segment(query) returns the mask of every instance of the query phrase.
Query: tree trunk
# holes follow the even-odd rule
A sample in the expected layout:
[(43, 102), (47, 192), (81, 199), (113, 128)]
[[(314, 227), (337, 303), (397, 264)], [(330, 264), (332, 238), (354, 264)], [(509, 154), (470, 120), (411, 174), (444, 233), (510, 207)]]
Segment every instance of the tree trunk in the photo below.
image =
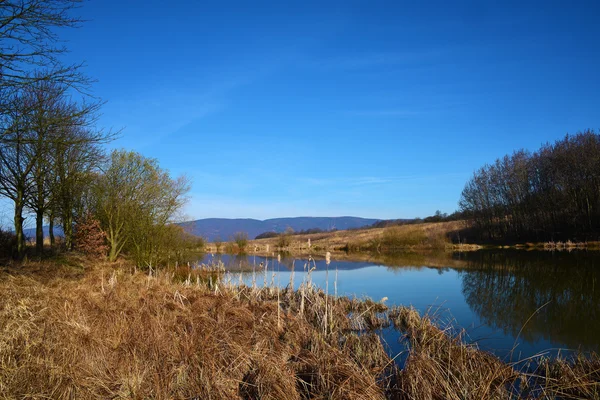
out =
[(52, 215), (50, 215), (49, 220), (49, 231), (50, 247), (53, 249), (55, 245), (54, 228), (54, 216)]
[(110, 262), (114, 262), (118, 257), (127, 239), (123, 240), (123, 237), (121, 229), (122, 229), (123, 223), (117, 229), (109, 224), (109, 228), (107, 233), (107, 239), (109, 243), (110, 248), (108, 257)]
[(36, 213), (36, 251), (39, 256), (43, 253), (43, 248), (44, 244), (43, 243), (44, 239), (43, 230), (43, 212), (39, 207)]
[(117, 252), (118, 245), (117, 241), (113, 238), (110, 238), (109, 241), (110, 246), (109, 257), (108, 256), (109, 262), (113, 262), (116, 261), (118, 254), (118, 250)]
[(22, 259), (25, 253), (25, 240), (23, 230), (23, 223), (24, 219), (22, 215), (24, 205), (23, 204), (23, 196), (21, 192), (19, 192), (15, 204), (15, 212), (14, 216), (15, 232), (17, 243), (16, 253), (15, 255), (18, 260)]
[(64, 217), (63, 224), (63, 228), (65, 243), (65, 249), (69, 252), (72, 248), (73, 243), (72, 242), (73, 235), (72, 218), (70, 215)]

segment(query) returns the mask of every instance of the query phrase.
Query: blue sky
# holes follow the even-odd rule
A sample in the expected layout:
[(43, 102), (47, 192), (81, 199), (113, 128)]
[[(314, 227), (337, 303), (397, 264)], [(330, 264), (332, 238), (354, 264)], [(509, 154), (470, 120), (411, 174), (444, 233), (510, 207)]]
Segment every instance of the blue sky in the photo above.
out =
[(87, 20), (80, 29), (61, 32), (71, 51), (67, 59), (87, 62), (86, 72), (97, 80), (93, 93), (107, 101), (100, 124), (125, 131), (110, 147), (131, 149), (156, 159), (174, 175), (186, 174), (193, 184), (186, 213), (190, 219), (213, 217), (356, 216), (379, 218), (406, 218), (455, 211), (462, 188), (475, 169), (518, 148), (535, 150), (540, 144), (583, 129), (599, 127), (600, 107), (598, 64), (600, 59), (599, 2), (469, 2), (264, 2), (132, 1), (94, 0), (86, 2), (78, 13)]

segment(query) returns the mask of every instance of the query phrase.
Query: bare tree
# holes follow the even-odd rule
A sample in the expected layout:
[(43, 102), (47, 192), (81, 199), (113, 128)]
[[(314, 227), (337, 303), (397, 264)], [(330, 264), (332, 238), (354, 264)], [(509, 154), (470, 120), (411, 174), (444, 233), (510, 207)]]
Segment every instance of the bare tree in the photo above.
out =
[(523, 150), (517, 151), (479, 169), (466, 184), (459, 203), (461, 210), (473, 218), (482, 239), (506, 241), (585, 240), (597, 240), (600, 236), (600, 134), (589, 130), (545, 145), (533, 154)]
[[(4, 92), (42, 80), (48, 80), (59, 81), (70, 86), (80, 89), (84, 89), (90, 84), (90, 80), (81, 73), (82, 64), (65, 65), (60, 58), (67, 50), (57, 34), (59, 28), (77, 27), (82, 19), (72, 15), (72, 11), (80, 5), (83, 0), (2, 0), (0, 4), (0, 91)], [(30, 75), (32, 69), (43, 70), (47, 72), (42, 75)]]
[(81, 196), (84, 177), (100, 163), (101, 153), (98, 145), (112, 139), (113, 133), (95, 130), (94, 124), (100, 103), (73, 103), (66, 94), (67, 86), (50, 81), (38, 81), (15, 92), (11, 99), (9, 112), (4, 113), (0, 121), (0, 194), (12, 200), (15, 204), (15, 231), (18, 237), (17, 254), (22, 257), (24, 250), (24, 240), (22, 236), (23, 210), (25, 206), (36, 215), (36, 246), (39, 253), (43, 250), (43, 220), (45, 215), (60, 217), (65, 233), (67, 248), (70, 248), (75, 207)]
[(31, 172), (34, 167), (35, 159), (31, 153), (30, 145), (32, 141), (30, 134), (27, 106), (22, 96), (13, 95), (3, 113), (0, 113), (0, 122), (2, 135), (0, 137), (0, 194), (13, 201), (14, 205), (14, 224), (17, 243), (16, 253), (18, 257), (23, 256), (25, 249), (25, 240), (23, 230), (23, 214), (27, 199), (31, 191), (32, 184), (31, 179)]
[(78, 123), (82, 116), (78, 107), (67, 100), (66, 94), (67, 86), (50, 81), (38, 81), (24, 87), (21, 91), (29, 109), (30, 116), (29, 120), (30, 138), (30, 155), (33, 159), (33, 167), (31, 171), (31, 178), (32, 190), (26, 201), (27, 206), (36, 216), (36, 248), (39, 254), (43, 251), (43, 219), (50, 204), (52, 186), (53, 168), (52, 155), (56, 142), (68, 140), (64, 133)]
[(56, 218), (63, 229), (65, 249), (71, 250), (73, 242), (73, 223), (86, 212), (92, 205), (90, 189), (94, 181), (99, 175), (99, 168), (106, 157), (99, 145), (113, 139), (112, 133), (105, 134), (83, 126), (72, 126), (64, 132), (61, 140), (57, 140), (52, 143), (52, 170), (50, 175), (51, 183), (50, 204), (46, 214), (52, 226)]
[(89, 127), (89, 117), (101, 104), (93, 104), (66, 102), (65, 93), (67, 89), (73, 88), (85, 94), (92, 81), (82, 73), (82, 64), (64, 64), (60, 58), (67, 50), (57, 34), (59, 29), (77, 27), (82, 20), (71, 14), (83, 0), (2, 0), (0, 4), (0, 194), (12, 200), (15, 205), (14, 221), (17, 238), (16, 255), (23, 256), (25, 248), (23, 229), (23, 210), (26, 205), (36, 213), (36, 235), (38, 250), (42, 249), (43, 238), (42, 227), (44, 213), (48, 210), (51, 189), (46, 178), (51, 167), (49, 162), (50, 148), (67, 126), (71, 129), (82, 121)]

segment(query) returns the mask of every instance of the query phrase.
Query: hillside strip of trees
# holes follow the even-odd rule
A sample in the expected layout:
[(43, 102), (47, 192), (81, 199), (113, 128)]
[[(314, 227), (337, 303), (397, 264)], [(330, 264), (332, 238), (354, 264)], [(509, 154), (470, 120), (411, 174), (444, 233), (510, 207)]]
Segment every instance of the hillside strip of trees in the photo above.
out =
[(600, 135), (591, 129), (544, 145), (538, 150), (532, 153), (525, 150), (519, 150), (477, 170), (464, 188), (459, 204), (462, 214), (473, 219), (477, 237), (484, 241), (587, 241), (600, 239)]

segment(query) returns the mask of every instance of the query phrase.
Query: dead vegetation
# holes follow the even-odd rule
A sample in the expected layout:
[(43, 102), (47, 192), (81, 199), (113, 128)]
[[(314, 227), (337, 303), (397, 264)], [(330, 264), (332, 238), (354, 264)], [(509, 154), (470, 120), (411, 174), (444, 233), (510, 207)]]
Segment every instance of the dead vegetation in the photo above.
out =
[[(600, 363), (596, 355), (571, 360), (539, 360), (535, 368), (518, 368), (463, 342), (461, 338), (439, 329), (431, 319), (405, 307), (388, 308), (381, 302), (329, 296), (312, 286), (309, 272), (299, 289), (231, 285), (224, 279), (212, 279), (215, 275), (223, 277), (219, 267), (190, 272), (187, 267), (150, 274), (106, 264), (89, 267), (94, 262), (84, 259), (70, 259), (61, 266), (31, 263), (25, 268), (6, 267), (0, 274), (0, 393), (2, 398), (159, 398), (244, 399), (469, 399), (496, 398), (595, 398), (599, 395)], [(404, 334), (408, 352), (402, 370), (386, 352), (377, 331), (390, 325)]]
[[(377, 228), (337, 231), (286, 236), (283, 242), (279, 237), (251, 240), (248, 246), (250, 253), (269, 255), (277, 251), (289, 252), (293, 254), (324, 254), (328, 251), (333, 253), (344, 252), (352, 253), (369, 252), (376, 254), (389, 254), (397, 251), (418, 250), (436, 250), (453, 249), (457, 246), (461, 246), (460, 232), (469, 226), (468, 221), (453, 221), (447, 222), (412, 224)], [(216, 252), (215, 244), (207, 244), (207, 251)], [(478, 249), (482, 246), (471, 245), (471, 249)]]
[[(368, 336), (356, 336), (342, 343), (330, 334), (324, 334), (320, 302), (305, 291), (303, 317), (299, 317), (298, 292), (279, 293), (281, 304), (278, 311), (276, 292), (243, 287), (236, 291), (219, 284), (190, 279), (180, 280), (185, 274), (166, 272), (151, 276), (146, 273), (99, 267), (88, 270), (80, 279), (37, 279), (36, 274), (3, 273), (0, 279), (0, 289), (3, 299), (0, 309), (0, 392), (6, 398), (134, 398), (270, 399), (333, 398), (360, 399), (385, 397), (376, 379), (390, 361), (381, 347), (378, 356), (370, 350), (374, 339)], [(335, 308), (342, 310), (345, 303), (340, 302)]]
[[(474, 251), (486, 248), (513, 248), (533, 250), (540, 249), (553, 251), (558, 250), (574, 250), (579, 249), (596, 250), (600, 249), (600, 242), (538, 242), (514, 243), (514, 242), (479, 244), (472, 242), (478, 236), (473, 233), (473, 221), (459, 220), (457, 221), (435, 222), (414, 224), (394, 225), (382, 228), (357, 229), (295, 235), (280, 235), (275, 237), (251, 240), (248, 245), (249, 254), (271, 256), (277, 253), (287, 253), (297, 256), (324, 256), (327, 251), (334, 254), (336, 259), (343, 259), (348, 256), (353, 260), (358, 258), (379, 259), (400, 253), (429, 251), (440, 252), (461, 252)], [(213, 253), (218, 252), (214, 243), (207, 243), (206, 250)], [(237, 253), (236, 247), (231, 243), (226, 252)]]

